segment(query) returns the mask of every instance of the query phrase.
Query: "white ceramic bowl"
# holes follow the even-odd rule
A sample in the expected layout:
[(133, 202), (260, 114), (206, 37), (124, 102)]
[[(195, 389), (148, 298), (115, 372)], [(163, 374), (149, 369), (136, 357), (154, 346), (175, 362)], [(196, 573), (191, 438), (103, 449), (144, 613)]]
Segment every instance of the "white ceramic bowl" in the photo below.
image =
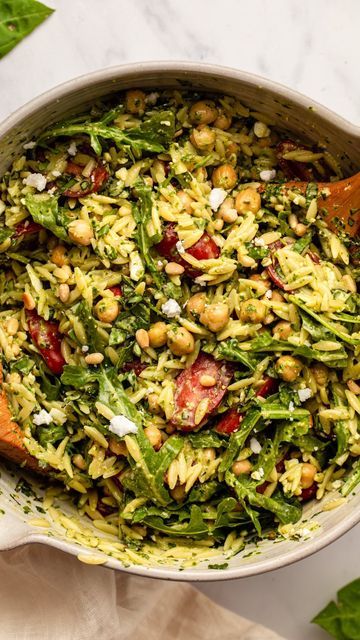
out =
[[(70, 81), (42, 95), (18, 110), (0, 126), (0, 176), (9, 165), (13, 157), (22, 152), (22, 145), (33, 138), (48, 124), (84, 109), (96, 99), (130, 87), (197, 89), (234, 95), (247, 105), (270, 116), (278, 127), (313, 142), (325, 142), (330, 152), (339, 158), (345, 174), (355, 173), (360, 167), (360, 129), (304, 96), (262, 78), (232, 69), (195, 63), (159, 62), (121, 66), (100, 71)], [(276, 543), (265, 541), (249, 556), (249, 548), (228, 560), (221, 554), (210, 562), (220, 564), (227, 561), (229, 566), (221, 571), (208, 568), (208, 562), (181, 571), (171, 566), (123, 566), (117, 559), (105, 558), (106, 566), (141, 575), (177, 580), (217, 580), (244, 577), (276, 569), (310, 555), (335, 540), (360, 521), (360, 489), (340, 508), (315, 515), (319, 510), (319, 503), (305, 506), (303, 520), (316, 522), (320, 525), (309, 538), (300, 541), (286, 540)], [(40, 528), (33, 524), (35, 517), (43, 517), (36, 508), (41, 506), (36, 497), (16, 490), (16, 485), (24, 473), (0, 461), (0, 510), (5, 512), (0, 517), (0, 550), (10, 549), (23, 544), (37, 542), (56, 547), (72, 554), (87, 553), (87, 549), (67, 539), (65, 530), (47, 516), (49, 528)], [(41, 492), (32, 479), (35, 490)]]

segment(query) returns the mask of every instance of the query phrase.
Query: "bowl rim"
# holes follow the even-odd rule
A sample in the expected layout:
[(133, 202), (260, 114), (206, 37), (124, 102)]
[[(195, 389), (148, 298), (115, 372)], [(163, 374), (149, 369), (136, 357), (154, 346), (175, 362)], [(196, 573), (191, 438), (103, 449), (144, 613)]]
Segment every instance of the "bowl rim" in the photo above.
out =
[[(140, 62), (113, 66), (77, 76), (43, 92), (20, 107), (0, 123), (0, 139), (7, 135), (9, 131), (33, 113), (75, 91), (79, 91), (101, 82), (114, 82), (119, 79), (125, 80), (136, 72), (140, 77), (142, 73), (186, 73), (190, 77), (194, 74), (206, 77), (210, 76), (251, 84), (276, 93), (281, 97), (305, 108), (313, 107), (319, 117), (328, 122), (340, 131), (352, 136), (360, 141), (360, 127), (348, 121), (323, 105), (299, 92), (289, 88), (282, 84), (265, 78), (261, 76), (226, 66), (200, 62), (158, 60), (150, 62)], [(168, 580), (200, 582), (229, 580), (249, 577), (282, 568), (310, 556), (338, 539), (360, 522), (360, 511), (355, 510), (328, 531), (306, 541), (287, 551), (280, 557), (264, 559), (254, 565), (245, 563), (235, 568), (227, 568), (221, 571), (203, 568), (178, 571), (170, 567), (164, 568), (139, 566), (119, 567), (119, 561), (110, 558), (102, 565), (109, 568), (120, 569), (131, 574)], [(60, 539), (50, 538), (43, 534), (30, 531), (7, 543), (3, 549), (11, 549), (25, 544), (36, 543), (52, 546), (75, 556), (79, 554), (81, 547)], [(84, 553), (91, 552), (84, 548)]]

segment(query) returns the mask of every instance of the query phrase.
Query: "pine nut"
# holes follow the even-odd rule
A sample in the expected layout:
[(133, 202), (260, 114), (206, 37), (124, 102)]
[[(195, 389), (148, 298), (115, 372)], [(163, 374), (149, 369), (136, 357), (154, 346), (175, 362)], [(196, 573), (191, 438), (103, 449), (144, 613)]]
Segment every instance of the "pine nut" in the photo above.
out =
[(200, 384), (204, 387), (211, 387), (215, 385), (216, 384), (216, 380), (215, 377), (212, 376), (207, 374), (205, 374), (200, 377)]
[(141, 349), (145, 349), (149, 347), (150, 344), (148, 332), (144, 329), (138, 329), (135, 334), (135, 337), (137, 342)]
[(76, 454), (72, 456), (72, 461), (75, 466), (81, 470), (85, 470), (86, 468), (86, 464), (84, 459), (82, 455), (80, 454)]
[(85, 362), (90, 365), (95, 365), (100, 364), (104, 359), (104, 355), (99, 352), (94, 352), (96, 353), (91, 353), (86, 356), (85, 357)]
[(10, 336), (14, 336), (18, 332), (19, 326), (19, 321), (15, 318), (9, 318), (6, 324), (6, 330), (8, 335)]
[(294, 231), (296, 235), (300, 237), (304, 236), (307, 231), (307, 226), (301, 223), (298, 223), (295, 228)]
[(36, 304), (34, 299), (32, 295), (29, 293), (25, 292), (22, 297), (25, 309), (30, 311), (34, 309), (35, 309)]
[(175, 262), (169, 262), (165, 267), (165, 272), (169, 275), (173, 276), (174, 275), (179, 275), (183, 274), (185, 269), (182, 265), (178, 264)]
[(68, 285), (66, 284), (61, 284), (59, 287), (59, 297), (62, 302), (65, 303), (68, 301), (70, 294), (70, 289)]
[(347, 385), (350, 391), (356, 395), (360, 395), (360, 386), (352, 380), (348, 380), (347, 383)]

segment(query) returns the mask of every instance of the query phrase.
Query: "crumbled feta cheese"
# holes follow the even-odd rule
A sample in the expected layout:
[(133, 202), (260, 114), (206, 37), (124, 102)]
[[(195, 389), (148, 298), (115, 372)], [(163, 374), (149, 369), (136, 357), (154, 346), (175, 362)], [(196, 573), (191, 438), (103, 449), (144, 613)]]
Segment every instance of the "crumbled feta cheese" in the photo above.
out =
[(209, 202), (210, 206), (213, 211), (217, 211), (220, 206), (223, 202), (227, 196), (227, 192), (224, 189), (220, 188), (215, 188), (211, 190), (209, 197)]
[(256, 472), (255, 470), (251, 475), (251, 478), (255, 480), (261, 480), (264, 476), (264, 470), (263, 468), (259, 468)]
[(263, 238), (259, 237), (254, 239), (254, 245), (260, 247), (266, 246), (266, 244)]
[(54, 195), (55, 191), (56, 191), (56, 187), (54, 186), (52, 187), (51, 188), (47, 190), (47, 193), (50, 195)]
[(36, 426), (45, 425), (49, 425), (53, 420), (51, 413), (47, 412), (47, 411), (43, 409), (38, 413), (33, 415), (33, 422)]
[(136, 424), (125, 416), (121, 415), (115, 415), (110, 421), (109, 426), (109, 430), (117, 436), (122, 437), (131, 433), (137, 434), (138, 428)]
[(205, 287), (207, 283), (203, 280), (202, 281), (202, 276), (200, 276), (194, 279), (195, 284), (196, 284), (200, 286)]
[(181, 240), (180, 240), (176, 242), (176, 248), (179, 254), (183, 254), (186, 251)]
[(33, 173), (23, 179), (23, 183), (27, 186), (28, 186), (36, 188), (40, 192), (44, 190), (46, 186), (46, 181), (47, 183), (46, 177), (40, 173)]
[(288, 410), (291, 412), (293, 412), (295, 408), (294, 405), (293, 401), (290, 401), (289, 403)]
[(89, 351), (89, 347), (88, 345), (84, 345), (81, 347), (81, 351), (84, 353), (87, 353)]
[(65, 412), (61, 410), (56, 408), (52, 408), (50, 411), (50, 414), (54, 423), (59, 425), (63, 425), (67, 420), (67, 416)]
[(36, 146), (36, 142), (35, 141), (31, 141), (26, 143), (23, 145), (23, 148), (27, 150), (28, 149), (32, 149)]
[(61, 176), (61, 172), (55, 169), (53, 170), (52, 170), (51, 174), (53, 175), (51, 176), (57, 177)]
[(70, 156), (75, 156), (77, 152), (77, 147), (75, 142), (73, 140), (67, 150), (67, 151)]
[(161, 308), (163, 314), (164, 313), (168, 318), (173, 318), (177, 316), (181, 313), (181, 308), (177, 302), (177, 301), (173, 299), (169, 299), (166, 303), (163, 304)]
[(272, 297), (272, 291), (270, 288), (269, 290), (265, 292), (265, 296), (267, 299), (271, 299)]
[(163, 121), (161, 121), (160, 124), (166, 126), (171, 126), (171, 122), (167, 120)]
[(259, 442), (256, 438), (252, 437), (250, 441), (250, 447), (251, 451), (255, 454), (259, 454), (261, 452), (262, 448)]
[(276, 170), (274, 169), (270, 169), (272, 170), (262, 170), (259, 175), (260, 175), (260, 179), (266, 182), (269, 181), (273, 180), (276, 176)]
[(156, 104), (157, 100), (159, 97), (159, 93), (155, 92), (151, 92), (146, 96), (145, 101), (148, 104), (152, 105)]
[(312, 392), (310, 388), (306, 388), (304, 389), (300, 389), (298, 390), (298, 394), (300, 402), (304, 402), (310, 398), (311, 398), (312, 394)]

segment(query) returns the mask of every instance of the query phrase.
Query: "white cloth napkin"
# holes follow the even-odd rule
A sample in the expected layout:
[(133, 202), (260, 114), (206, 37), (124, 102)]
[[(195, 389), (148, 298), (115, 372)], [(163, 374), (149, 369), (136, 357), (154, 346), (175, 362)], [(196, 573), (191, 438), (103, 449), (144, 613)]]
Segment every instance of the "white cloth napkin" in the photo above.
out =
[(33, 545), (0, 554), (0, 640), (284, 640), (275, 633), (220, 607), (188, 584), (135, 577), (98, 566), (89, 566), (66, 554), (51, 548)]

